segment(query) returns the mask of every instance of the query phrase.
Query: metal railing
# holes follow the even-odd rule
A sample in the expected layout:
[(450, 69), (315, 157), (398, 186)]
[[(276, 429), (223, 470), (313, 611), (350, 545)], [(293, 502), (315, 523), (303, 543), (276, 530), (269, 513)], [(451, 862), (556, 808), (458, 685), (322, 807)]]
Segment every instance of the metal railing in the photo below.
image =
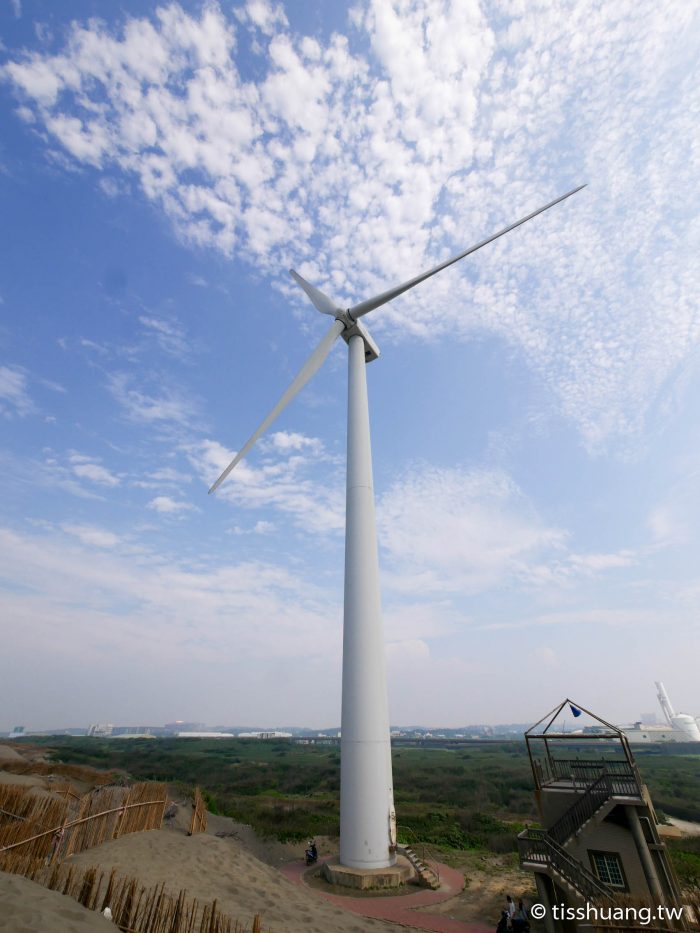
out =
[(572, 856), (543, 830), (528, 829), (518, 836), (519, 857), (521, 862), (537, 863), (551, 867), (588, 901), (602, 900), (611, 901), (614, 895), (610, 888), (580, 862)]
[(397, 848), (409, 848), (416, 853), (422, 863), (428, 867), (435, 875), (438, 882), (440, 882), (439, 862), (431, 849), (422, 842), (411, 828), (404, 824), (401, 824), (397, 826), (397, 835), (410, 836), (412, 840), (408, 843), (398, 843)]
[(601, 775), (607, 775), (611, 782), (611, 795), (641, 797), (641, 779), (635, 766), (626, 762), (602, 759), (597, 761), (574, 759), (544, 759), (537, 762), (540, 785), (558, 781), (569, 781), (575, 784), (591, 785), (599, 779)]
[(590, 785), (585, 792), (546, 832), (557, 844), (562, 845), (590, 819), (613, 794), (611, 778), (604, 772), (599, 778)]

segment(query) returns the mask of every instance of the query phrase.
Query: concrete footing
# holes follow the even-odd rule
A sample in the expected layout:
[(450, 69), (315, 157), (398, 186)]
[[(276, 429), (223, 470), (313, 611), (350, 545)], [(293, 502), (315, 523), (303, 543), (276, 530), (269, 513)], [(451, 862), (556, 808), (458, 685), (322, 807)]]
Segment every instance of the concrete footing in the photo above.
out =
[(415, 870), (405, 857), (398, 855), (396, 864), (385, 868), (367, 869), (352, 868), (341, 865), (337, 859), (333, 859), (324, 863), (322, 867), (323, 876), (329, 883), (340, 886), (360, 890), (398, 888), (415, 876)]

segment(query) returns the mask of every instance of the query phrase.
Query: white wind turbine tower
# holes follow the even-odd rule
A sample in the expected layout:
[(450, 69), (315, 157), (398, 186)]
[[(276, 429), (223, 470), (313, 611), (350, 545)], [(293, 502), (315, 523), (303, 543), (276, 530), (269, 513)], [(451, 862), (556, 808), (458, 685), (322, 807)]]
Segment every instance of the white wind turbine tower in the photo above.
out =
[(396, 835), (388, 707), (381, 611), (365, 364), (379, 357), (379, 349), (358, 319), (583, 189), (583, 184), (448, 260), (398, 286), (345, 310), (291, 269), (291, 274), (318, 310), (334, 318), (332, 326), (300, 370), (284, 395), (208, 491), (214, 492), (289, 403), (323, 364), (337, 338), (342, 335), (349, 349), (345, 569), (341, 736), (340, 865), (359, 871), (387, 868), (395, 863)]

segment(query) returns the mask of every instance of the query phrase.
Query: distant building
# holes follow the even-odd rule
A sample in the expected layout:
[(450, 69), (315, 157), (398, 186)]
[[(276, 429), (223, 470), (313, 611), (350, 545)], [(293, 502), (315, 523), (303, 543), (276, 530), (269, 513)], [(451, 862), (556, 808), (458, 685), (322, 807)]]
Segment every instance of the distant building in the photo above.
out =
[[(641, 779), (625, 733), (583, 709), (592, 726), (566, 732), (555, 721), (571, 702), (567, 700), (525, 733), (542, 829), (527, 829), (518, 836), (521, 868), (534, 872), (539, 899), (546, 908), (545, 925), (548, 933), (565, 933), (585, 927), (596, 927), (596, 923), (559, 919), (553, 914), (551, 907), (585, 908), (586, 903), (613, 904), (617, 895), (623, 894), (645, 902), (672, 906), (679, 904), (680, 892), (647, 788)], [(576, 717), (582, 716), (582, 708), (571, 709)]]
[(114, 737), (152, 736), (152, 731), (150, 727), (144, 726), (113, 726), (111, 734)]
[(262, 731), (258, 732), (244, 732), (238, 734), (238, 738), (274, 739), (281, 738), (292, 738), (292, 734), (288, 732), (270, 731)]
[(644, 718), (630, 726), (621, 727), (628, 739), (632, 743), (671, 742), (700, 742), (700, 727), (695, 717), (686, 713), (676, 713), (672, 705), (665, 688), (663, 682), (656, 682), (657, 695), (666, 723), (661, 725), (656, 725), (649, 722), (644, 722)]
[(113, 724), (91, 724), (88, 728), (87, 735), (90, 736), (103, 737), (112, 736), (114, 728)]
[(21, 737), (25, 735), (25, 726), (14, 726), (12, 731), (9, 735), (9, 738), (12, 739)]
[(644, 744), (662, 742), (679, 742), (698, 741), (690, 737), (684, 731), (676, 730), (669, 726), (645, 724), (640, 721), (628, 726), (624, 726), (622, 730), (631, 744)]
[(236, 736), (232, 733), (200, 731), (185, 731), (181, 732), (177, 732), (175, 737), (182, 738), (233, 738)]

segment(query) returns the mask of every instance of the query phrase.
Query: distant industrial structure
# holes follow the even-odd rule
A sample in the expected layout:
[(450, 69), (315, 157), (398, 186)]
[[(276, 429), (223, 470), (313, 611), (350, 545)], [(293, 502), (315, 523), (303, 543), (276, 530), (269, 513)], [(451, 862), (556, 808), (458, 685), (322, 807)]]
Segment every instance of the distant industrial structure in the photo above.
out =
[(175, 733), (175, 737), (180, 738), (235, 738), (234, 734), (229, 732), (194, 731), (181, 731)]
[(257, 732), (242, 732), (238, 733), (237, 738), (271, 739), (290, 738), (292, 737), (292, 733), (288, 732), (274, 731), (261, 731)]
[(630, 726), (623, 726), (622, 730), (630, 743), (677, 742), (700, 742), (700, 726), (697, 719), (693, 715), (675, 712), (663, 683), (655, 682), (657, 690), (657, 697), (667, 724), (655, 724), (639, 721)]

